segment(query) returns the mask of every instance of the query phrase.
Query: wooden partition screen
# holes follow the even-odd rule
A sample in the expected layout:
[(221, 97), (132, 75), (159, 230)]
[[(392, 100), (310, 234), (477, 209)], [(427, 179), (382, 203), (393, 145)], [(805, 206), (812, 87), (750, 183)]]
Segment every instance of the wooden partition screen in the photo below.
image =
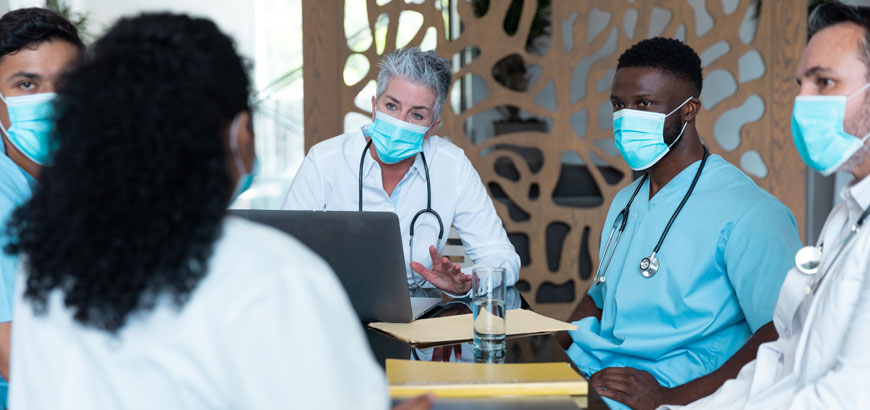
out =
[[(442, 112), (443, 124), (436, 134), (447, 137), (466, 151), (492, 196), (506, 228), (523, 259), (520, 288), (535, 310), (564, 319), (588, 287), (597, 265), (600, 236), (608, 206), (615, 194), (632, 180), (633, 174), (613, 149), (609, 89), (619, 53), (642, 39), (657, 35), (681, 38), (702, 56), (705, 81), (697, 130), (712, 150), (750, 174), (760, 186), (777, 196), (790, 208), (801, 227), (805, 219), (805, 169), (791, 141), (790, 118), (795, 92), (794, 73), (806, 39), (806, 0), (556, 0), (538, 5), (539, 0), (391, 0), (350, 0), (366, 11), (372, 42), (366, 50), (351, 50), (345, 31), (345, 2), (341, 0), (303, 0), (305, 148), (342, 132), (347, 113), (371, 114), (353, 102), (359, 96), (368, 99), (374, 93), (363, 89), (376, 77), (379, 57), (395, 49), (402, 12), (419, 12), (423, 23), (407, 44), (419, 45), (432, 27), (437, 35), (435, 50), (455, 63), (454, 82), (450, 100)], [(520, 62), (530, 71), (520, 88), (499, 76), (506, 57)], [(494, 108), (512, 106), (525, 120), (511, 127), (491, 122)], [(346, 63), (366, 59), (370, 69), (351, 85), (342, 77)], [(541, 19), (550, 15), (549, 35), (541, 36)]]

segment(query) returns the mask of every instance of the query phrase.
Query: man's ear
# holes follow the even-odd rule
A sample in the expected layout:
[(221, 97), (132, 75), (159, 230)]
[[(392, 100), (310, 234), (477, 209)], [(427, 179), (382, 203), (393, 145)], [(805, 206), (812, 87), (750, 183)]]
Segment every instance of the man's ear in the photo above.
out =
[(683, 120), (688, 123), (692, 123), (699, 112), (701, 108), (701, 104), (698, 98), (693, 96), (681, 109), (681, 116)]
[(375, 96), (372, 96), (372, 108), (371, 113), (372, 111), (372, 116), (371, 118), (373, 123), (375, 121), (376, 117), (376, 100)]

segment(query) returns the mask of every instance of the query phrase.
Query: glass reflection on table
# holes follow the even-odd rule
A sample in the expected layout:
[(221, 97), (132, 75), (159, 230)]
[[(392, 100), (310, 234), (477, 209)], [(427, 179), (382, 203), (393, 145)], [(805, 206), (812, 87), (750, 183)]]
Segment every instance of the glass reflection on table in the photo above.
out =
[[(379, 364), (384, 368), (387, 358), (452, 362), (474, 362), (474, 344), (470, 341), (444, 346), (432, 346), (422, 347), (412, 345), (367, 327), (366, 332), (372, 350)], [(533, 335), (507, 337), (503, 363), (542, 363), (567, 362), (577, 370), (575, 366), (552, 334), (539, 334)], [(470, 299), (447, 299), (438, 289), (420, 289), (411, 292), (414, 297), (443, 297), (445, 301), (442, 305), (425, 315), (424, 318), (440, 317), (450, 315), (471, 313)], [(531, 308), (522, 297), (516, 287), (506, 288), (506, 309)], [(480, 399), (472, 405), (476, 408), (523, 408), (517, 398), (511, 398), (508, 405), (501, 404), (493, 399)], [(593, 410), (607, 410), (607, 406), (596, 392), (590, 390), (585, 406), (579, 407)], [(458, 406), (454, 408), (469, 408), (469, 402), (464, 401), (453, 403), (449, 400), (439, 399), (432, 409), (451, 408), (452, 403)], [(551, 408), (536, 401), (528, 408)], [(531, 400), (554, 399), (546, 398), (527, 398)], [(559, 406), (553, 408), (567, 408)]]

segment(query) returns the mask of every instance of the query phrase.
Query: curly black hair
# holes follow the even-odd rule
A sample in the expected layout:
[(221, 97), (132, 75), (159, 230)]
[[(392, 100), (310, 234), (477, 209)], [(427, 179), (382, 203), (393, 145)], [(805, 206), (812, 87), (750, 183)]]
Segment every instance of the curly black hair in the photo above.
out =
[(17, 239), (7, 250), (25, 255), (27, 272), (25, 296), (39, 314), (45, 311), (50, 293), (59, 288), (78, 322), (114, 333), (123, 327), (131, 312), (152, 310), (158, 298), (168, 295), (180, 308), (208, 271), (208, 265), (232, 191), (226, 141), (230, 123), (238, 113), (249, 109), (250, 83), (245, 64), (234, 49), (233, 41), (208, 20), (163, 13), (121, 19), (86, 55), (83, 62), (67, 74), (58, 88), (56, 129), (53, 135), (59, 142), (53, 165), (44, 168), (32, 198), (14, 213), (9, 226), (11, 237)]
[(656, 37), (640, 41), (625, 51), (618, 59), (617, 69), (632, 67), (647, 67), (659, 69), (681, 80), (688, 82), (691, 87), (693, 96), (699, 97), (702, 89), (703, 78), (700, 58), (692, 48), (676, 39)]
[(42, 43), (57, 40), (62, 40), (70, 43), (80, 50), (84, 50), (84, 45), (75, 26), (66, 19), (52, 10), (32, 7), (13, 10), (0, 17), (0, 57), (13, 53), (28, 47), (32, 48)]

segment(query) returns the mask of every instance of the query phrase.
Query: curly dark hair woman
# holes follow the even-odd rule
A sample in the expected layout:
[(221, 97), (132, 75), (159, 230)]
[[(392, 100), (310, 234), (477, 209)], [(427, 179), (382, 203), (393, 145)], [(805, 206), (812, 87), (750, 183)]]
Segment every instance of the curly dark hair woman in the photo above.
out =
[(8, 229), (16, 242), (9, 249), (22, 255), (24, 274), (19, 276), (13, 308), (11, 407), (33, 409), (80, 408), (96, 409), (179, 408), (387, 408), (386, 379), (371, 354), (349, 300), (328, 265), (292, 237), (225, 213), (228, 203), (247, 186), (254, 166), (254, 139), (248, 103), (250, 85), (244, 65), (230, 39), (208, 20), (169, 14), (153, 14), (120, 20), (62, 81), (56, 101), (56, 150), (53, 165), (46, 167), (32, 199), (16, 211)]
[[(232, 43), (209, 21), (153, 15), (123, 22), (97, 43), (88, 57), (87, 68), (74, 71), (63, 80), (57, 102), (58, 115), (55, 134), (59, 146), (54, 165), (43, 170), (43, 180), (28, 204), (16, 212), (10, 225), (19, 240), (12, 249), (27, 255), (29, 271), (25, 296), (43, 309), (51, 289), (60, 288), (77, 321), (111, 331), (119, 330), (133, 310), (153, 307), (157, 295), (167, 291), (181, 304), (205, 274), (228, 201), (229, 176), (222, 142), (217, 137), (236, 114), (248, 109), (249, 79)], [(139, 47), (129, 47), (130, 41), (138, 41)]]

